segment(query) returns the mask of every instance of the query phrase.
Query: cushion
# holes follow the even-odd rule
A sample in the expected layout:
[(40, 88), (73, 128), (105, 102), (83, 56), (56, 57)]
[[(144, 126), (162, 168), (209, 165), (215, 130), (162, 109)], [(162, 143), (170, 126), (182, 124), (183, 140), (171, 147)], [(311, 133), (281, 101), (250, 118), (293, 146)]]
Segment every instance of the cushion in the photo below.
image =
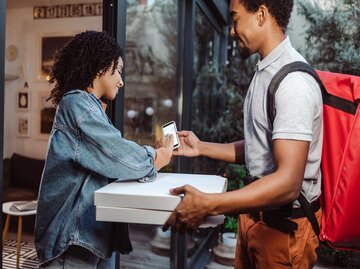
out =
[(37, 198), (37, 189), (25, 189), (17, 187), (7, 187), (9, 188), (4, 188), (3, 195), (3, 202), (13, 201), (26, 200), (36, 200)]
[(44, 167), (45, 161), (32, 158), (24, 156), (14, 153), (11, 158), (11, 186), (27, 188), (34, 189), (38, 189), (40, 184), (42, 172)]
[(5, 158), (3, 161), (3, 187), (5, 188), (9, 186), (10, 186), (10, 158)]

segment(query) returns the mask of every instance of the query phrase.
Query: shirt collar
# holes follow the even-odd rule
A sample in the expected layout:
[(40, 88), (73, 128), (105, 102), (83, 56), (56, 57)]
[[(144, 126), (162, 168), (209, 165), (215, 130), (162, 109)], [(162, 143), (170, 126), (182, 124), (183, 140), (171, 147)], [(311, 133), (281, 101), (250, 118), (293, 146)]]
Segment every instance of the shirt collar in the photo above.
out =
[(285, 36), (287, 37), (274, 49), (262, 60), (257, 63), (257, 67), (258, 71), (260, 71), (264, 69), (268, 66), (274, 62), (286, 51), (291, 48), (292, 48), (292, 45), (290, 41), (289, 36)]
[(71, 90), (67, 92), (62, 96), (65, 96), (71, 94), (82, 93), (84, 92), (90, 95), (97, 102), (102, 109), (102, 103), (100, 99), (93, 93), (91, 92), (92, 93), (79, 89), (74, 89), (72, 90)]

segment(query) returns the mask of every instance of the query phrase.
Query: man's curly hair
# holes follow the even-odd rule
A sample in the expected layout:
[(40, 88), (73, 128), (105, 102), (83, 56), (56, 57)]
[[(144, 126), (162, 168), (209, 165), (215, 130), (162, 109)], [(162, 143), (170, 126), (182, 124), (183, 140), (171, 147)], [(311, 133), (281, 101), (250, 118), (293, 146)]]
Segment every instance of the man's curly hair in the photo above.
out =
[(271, 14), (275, 19), (277, 23), (282, 29), (285, 33), (285, 30), (289, 22), (290, 16), (294, 5), (293, 0), (239, 0), (249, 12), (255, 12), (259, 9), (260, 5), (265, 5), (268, 9)]
[(97, 75), (102, 75), (112, 67), (112, 73), (114, 73), (117, 67), (119, 57), (122, 56), (122, 51), (117, 42), (114, 38), (105, 32), (87, 31), (75, 35), (63, 48), (56, 52), (54, 59), (54, 63), (51, 68), (49, 83), (56, 83), (49, 97), (54, 105), (58, 105), (64, 94), (70, 90), (77, 89), (86, 90), (87, 87), (92, 86), (92, 84)]

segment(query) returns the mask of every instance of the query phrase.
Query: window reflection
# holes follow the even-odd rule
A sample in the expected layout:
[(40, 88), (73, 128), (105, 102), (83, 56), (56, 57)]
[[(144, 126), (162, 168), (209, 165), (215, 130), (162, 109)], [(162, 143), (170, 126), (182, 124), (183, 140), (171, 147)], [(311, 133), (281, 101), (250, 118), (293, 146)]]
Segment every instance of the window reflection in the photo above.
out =
[(177, 2), (169, 0), (136, 1), (132, 0), (127, 0), (126, 64), (125, 118), (124, 135), (127, 138), (136, 141), (140, 144), (154, 145), (156, 140), (161, 136), (161, 126), (165, 123), (172, 120), (176, 120), (176, 113), (177, 109), (175, 100), (176, 96), (176, 53), (177, 31)]
[[(192, 99), (192, 129), (197, 136), (202, 140), (207, 141), (217, 141), (211, 135), (211, 128), (218, 119), (220, 114), (223, 109), (222, 101), (221, 84), (222, 83), (218, 69), (218, 61), (214, 45), (219, 38), (219, 34), (212, 26), (210, 22), (203, 12), (196, 6), (195, 21), (195, 32), (194, 55), (194, 85)], [(213, 174), (217, 172), (217, 162), (206, 158), (194, 158), (192, 161), (192, 170), (194, 173)]]
[(194, 70), (195, 78), (201, 71), (204, 66), (213, 63), (213, 46), (215, 34), (216, 34), (214, 29), (211, 25), (209, 21), (205, 16), (201, 10), (196, 5), (195, 16), (195, 26), (194, 59)]

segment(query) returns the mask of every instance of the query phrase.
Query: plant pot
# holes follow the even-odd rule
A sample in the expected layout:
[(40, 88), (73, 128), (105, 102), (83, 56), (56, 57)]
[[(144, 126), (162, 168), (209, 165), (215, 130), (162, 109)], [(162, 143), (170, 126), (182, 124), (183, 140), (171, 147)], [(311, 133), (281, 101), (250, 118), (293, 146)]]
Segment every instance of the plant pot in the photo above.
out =
[(222, 241), (225, 246), (229, 247), (233, 247), (235, 248), (236, 246), (237, 238), (235, 233), (229, 232), (227, 232), (222, 234)]
[[(158, 225), (154, 238), (150, 241), (151, 249), (152, 251), (157, 254), (163, 256), (170, 256), (171, 240), (171, 230), (166, 231), (162, 231), (162, 227)], [(187, 242), (188, 255), (191, 256), (193, 249), (194, 251), (195, 244), (193, 240), (189, 239)]]
[(221, 236), (222, 241), (219, 238), (217, 246), (215, 246), (213, 250), (215, 257), (216, 260), (220, 263), (225, 265), (232, 266), (234, 265), (235, 258), (236, 242), (237, 238), (235, 233), (223, 233)]
[(164, 238), (171, 238), (171, 229), (169, 229), (166, 231), (165, 232), (163, 231), (161, 226), (158, 226), (156, 232), (159, 237)]

